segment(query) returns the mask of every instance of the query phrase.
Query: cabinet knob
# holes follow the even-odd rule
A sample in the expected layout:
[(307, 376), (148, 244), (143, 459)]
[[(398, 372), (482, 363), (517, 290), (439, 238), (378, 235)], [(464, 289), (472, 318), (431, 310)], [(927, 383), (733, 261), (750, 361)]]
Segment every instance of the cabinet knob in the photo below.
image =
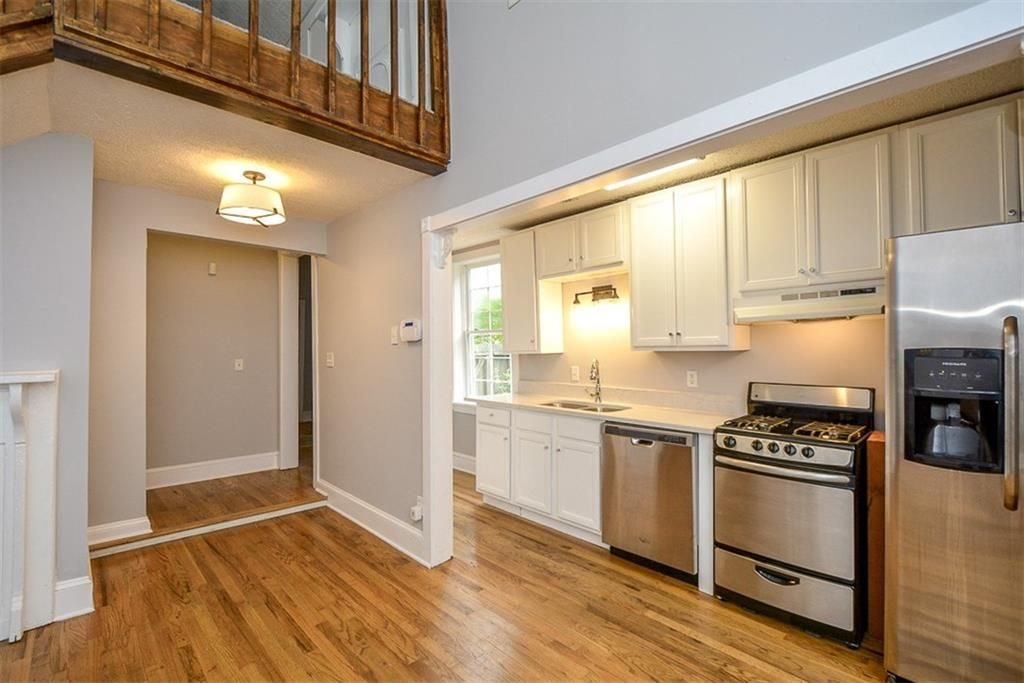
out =
[(810, 273), (816, 273), (817, 271), (816, 267), (810, 267), (809, 270)]
[(544, 448), (544, 450), (549, 450), (550, 448), (549, 446), (545, 445)]
[(1010, 216), (1017, 216), (1018, 212), (1018, 210), (1017, 209), (1011, 208), (1008, 212)]
[(807, 271), (803, 268), (801, 268), (798, 270), (799, 274), (806, 274)]

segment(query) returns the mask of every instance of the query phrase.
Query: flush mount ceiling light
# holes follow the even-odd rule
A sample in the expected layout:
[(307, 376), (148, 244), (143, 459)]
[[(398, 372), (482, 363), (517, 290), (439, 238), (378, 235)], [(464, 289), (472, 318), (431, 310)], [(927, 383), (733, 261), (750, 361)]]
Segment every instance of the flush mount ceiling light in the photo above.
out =
[(580, 292), (575, 294), (573, 304), (581, 304), (580, 296), (590, 296), (593, 303), (605, 300), (613, 300), (620, 299), (616, 289), (613, 285), (594, 286), (591, 290)]
[(247, 169), (242, 175), (252, 183), (229, 184), (224, 187), (217, 214), (223, 218), (238, 223), (268, 227), (283, 224), (286, 220), (282, 199), (280, 193), (270, 188), (256, 184), (266, 179), (265, 174)]
[(704, 159), (704, 156), (689, 159), (657, 169), (651, 171), (637, 176), (612, 183), (604, 187), (604, 190), (611, 191), (632, 185), (637, 184), (684, 167), (692, 165)]

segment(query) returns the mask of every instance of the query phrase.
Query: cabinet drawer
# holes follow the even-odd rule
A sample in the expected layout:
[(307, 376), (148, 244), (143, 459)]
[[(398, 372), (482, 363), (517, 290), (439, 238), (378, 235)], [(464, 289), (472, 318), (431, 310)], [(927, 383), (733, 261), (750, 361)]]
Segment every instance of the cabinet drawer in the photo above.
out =
[(601, 421), (582, 418), (562, 417), (558, 417), (556, 421), (556, 428), (559, 436), (595, 443), (600, 443), (601, 439)]
[(481, 423), (507, 427), (510, 426), (511, 418), (510, 411), (502, 409), (490, 407), (483, 405), (478, 405), (476, 413), (477, 421)]
[(717, 548), (715, 552), (715, 585), (745, 596), (762, 603), (846, 631), (852, 631), (854, 627), (854, 590), (849, 586), (824, 580), (787, 569), (778, 567)]
[(552, 434), (553, 421), (551, 416), (546, 414), (529, 411), (516, 411), (514, 415), (514, 426), (518, 429), (523, 429), (546, 434)]

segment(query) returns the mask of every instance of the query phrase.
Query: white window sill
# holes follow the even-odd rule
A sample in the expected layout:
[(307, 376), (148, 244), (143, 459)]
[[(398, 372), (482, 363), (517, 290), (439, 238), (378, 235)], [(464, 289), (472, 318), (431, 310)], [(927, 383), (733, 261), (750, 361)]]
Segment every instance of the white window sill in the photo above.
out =
[(453, 413), (472, 415), (476, 414), (476, 406), (475, 402), (464, 400), (457, 400), (452, 402)]

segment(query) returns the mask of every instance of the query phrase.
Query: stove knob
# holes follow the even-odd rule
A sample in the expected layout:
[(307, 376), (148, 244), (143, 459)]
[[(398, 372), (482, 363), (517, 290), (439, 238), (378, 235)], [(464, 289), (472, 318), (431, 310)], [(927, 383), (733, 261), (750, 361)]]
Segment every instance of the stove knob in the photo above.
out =
[(813, 457), (815, 453), (812, 447), (807, 446), (802, 449), (801, 453), (803, 457), (809, 459)]
[(759, 440), (756, 440), (752, 441), (751, 446), (755, 451), (761, 451), (763, 448), (763, 443)]
[(726, 436), (723, 441), (724, 446), (728, 448), (732, 448), (736, 446), (736, 439), (732, 436)]
[(768, 445), (768, 451), (773, 454), (778, 453), (780, 449), (778, 443), (774, 442), (770, 442)]
[(797, 448), (792, 444), (786, 444), (784, 447), (784, 451), (786, 455), (793, 456), (797, 453)]

